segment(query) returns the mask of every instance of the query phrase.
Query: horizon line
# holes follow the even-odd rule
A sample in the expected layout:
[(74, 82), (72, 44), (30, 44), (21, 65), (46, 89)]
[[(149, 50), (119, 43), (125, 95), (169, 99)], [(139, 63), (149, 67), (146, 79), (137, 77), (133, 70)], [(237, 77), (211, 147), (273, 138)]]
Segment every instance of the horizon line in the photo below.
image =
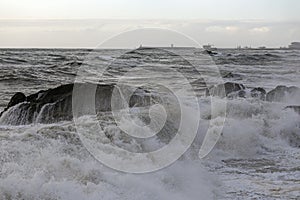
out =
[[(5, 47), (0, 46), (0, 50), (5, 49), (83, 49), (87, 50), (100, 49), (135, 49), (140, 48), (140, 46), (132, 48), (133, 47), (105, 47), (101, 48), (93, 47), (65, 47), (61, 46), (55, 47), (46, 47), (36, 46), (28, 47), (30, 46), (22, 47), (17, 47), (13, 46)], [(281, 47), (283, 46), (277, 47), (270, 47), (264, 46), (252, 47), (251, 45), (247, 46), (242, 46), (239, 48), (239, 45), (232, 47), (216, 47), (217, 49), (246, 49), (246, 50), (257, 49), (265, 50), (272, 49), (289, 49), (289, 47)], [(171, 48), (173, 47), (167, 46), (141, 46), (144, 48)], [(194, 48), (203, 49), (203, 47), (187, 46), (175, 46), (172, 48)], [(262, 47), (266, 47), (264, 49), (260, 48)]]
[(288, 19), (279, 19), (273, 20), (275, 19), (255, 18), (238, 18), (240, 19), (232, 18), (138, 18), (140, 19), (132, 18), (83, 18), (32, 18), (28, 17), (30, 18), (0, 18), (0, 20), (27, 20), (31, 21), (44, 20), (54, 21), (63, 20), (71, 21), (72, 20), (117, 20), (124, 21), (128, 20), (137, 21), (147, 20), (152, 21), (156, 20), (169, 21), (201, 21), (205, 22), (210, 21), (240, 21), (259, 22), (285, 22), (296, 21), (300, 21), (300, 19), (292, 19), (294, 18)]

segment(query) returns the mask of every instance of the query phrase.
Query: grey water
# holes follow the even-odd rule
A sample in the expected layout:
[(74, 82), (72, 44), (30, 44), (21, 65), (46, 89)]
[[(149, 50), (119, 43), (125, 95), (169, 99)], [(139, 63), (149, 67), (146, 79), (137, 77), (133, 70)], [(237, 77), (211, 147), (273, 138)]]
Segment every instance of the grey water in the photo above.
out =
[[(128, 174), (115, 171), (101, 164), (85, 149), (77, 135), (73, 121), (64, 120), (56, 123), (37, 123), (12, 125), (0, 118), (0, 199), (197, 199), (300, 199), (300, 115), (293, 110), (283, 108), (293, 105), (300, 106), (300, 96), (295, 95), (280, 102), (269, 102), (261, 99), (236, 97), (227, 99), (227, 116), (220, 140), (206, 158), (201, 159), (194, 155), (199, 149), (199, 143), (195, 143), (184, 156), (172, 165), (157, 172), (141, 175)], [(156, 71), (160, 65), (176, 69), (184, 69), (186, 65), (175, 57), (155, 54), (149, 50), (130, 53), (126, 50), (114, 49), (102, 49), (95, 51), (84, 49), (0, 49), (0, 112), (4, 109), (16, 92), (22, 92), (27, 95), (65, 84), (74, 83), (82, 66), (89, 66), (85, 72), (89, 74), (98, 73), (95, 68), (103, 69), (113, 64), (104, 82), (113, 82), (121, 76), (125, 67), (130, 68), (135, 65)], [(224, 82), (232, 82), (244, 85), (249, 90), (260, 87), (268, 92), (280, 85), (300, 87), (300, 50), (246, 50), (222, 49), (210, 57), (209, 65), (216, 66)], [(108, 115), (102, 118), (106, 131), (116, 143), (134, 151), (140, 147), (135, 142), (131, 143), (121, 135), (119, 129), (113, 124), (105, 122)], [(195, 49), (179, 49), (174, 52), (197, 66), (197, 57), (204, 52)], [(186, 83), (166, 70), (170, 77), (155, 75), (153, 81), (163, 79), (164, 83), (180, 88)], [(206, 125), (209, 121), (209, 106), (207, 97), (199, 95), (202, 123)], [(125, 82), (146, 82), (150, 74), (137, 73), (125, 75)], [(184, 70), (185, 74), (191, 78), (195, 87), (203, 88), (202, 80), (198, 83), (193, 70)], [(147, 145), (157, 146), (156, 141), (150, 141)], [(91, 78), (87, 75), (87, 80), (96, 82), (100, 80)], [(107, 142), (104, 138), (103, 145)]]

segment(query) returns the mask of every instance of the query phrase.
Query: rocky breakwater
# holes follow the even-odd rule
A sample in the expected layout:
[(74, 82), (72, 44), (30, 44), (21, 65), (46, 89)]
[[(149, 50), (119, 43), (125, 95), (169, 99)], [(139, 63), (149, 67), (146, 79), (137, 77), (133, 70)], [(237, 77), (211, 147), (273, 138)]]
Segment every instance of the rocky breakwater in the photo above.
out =
[(268, 93), (266, 97), (266, 100), (272, 102), (283, 102), (291, 104), (293, 104), (294, 105), (289, 105), (284, 108), (287, 109), (291, 109), (300, 115), (300, 88), (293, 86), (289, 87), (285, 86), (277, 86), (277, 87), (269, 92)]
[[(21, 125), (33, 123), (53, 123), (65, 120), (72, 120), (73, 116), (72, 109), (72, 93), (74, 84), (66, 84), (58, 87), (40, 91), (36, 93), (26, 96), (22, 92), (17, 92), (11, 99), (7, 106), (0, 115), (0, 124), (11, 125)], [(96, 112), (102, 112), (111, 111), (111, 98), (115, 85), (111, 84), (100, 84), (96, 85), (95, 100), (95, 104)], [(149, 106), (151, 101), (151, 95), (146, 89), (138, 88), (133, 90), (134, 91), (128, 103), (130, 107)]]
[(226, 97), (231, 98), (235, 98), (239, 97), (244, 98), (249, 97), (258, 98), (264, 100), (265, 100), (266, 96), (266, 92), (263, 88), (257, 87), (259, 88), (246, 88), (243, 84), (231, 82), (226, 82), (226, 83), (218, 85), (212, 86), (214, 87), (207, 88), (206, 93), (207, 96), (211, 95), (212, 96), (218, 96), (222, 98)]
[(227, 82), (224, 84), (216, 85), (206, 90), (206, 95), (209, 96), (209, 95), (214, 96), (218, 96), (222, 98), (226, 97), (230, 99), (235, 98), (253, 98), (258, 99), (269, 102), (273, 102), (282, 103), (285, 109), (293, 109), (296, 113), (300, 114), (300, 88), (293, 86), (289, 87), (280, 85), (273, 89), (268, 92), (263, 88), (259, 87), (255, 88), (246, 88), (243, 84), (231, 82)]
[[(54, 123), (60, 121), (73, 119), (72, 104), (73, 84), (67, 84), (58, 87), (40, 91), (25, 97), (24, 93), (18, 92), (13, 96), (5, 109), (0, 114), (0, 124), (11, 125), (21, 125), (35, 123)], [(267, 93), (264, 88), (259, 87), (255, 88), (246, 88), (243, 84), (231, 82), (226, 82), (225, 84), (217, 85), (206, 89), (206, 96), (218, 96), (222, 98), (249, 98), (258, 99), (262, 101), (282, 103), (280, 105), (284, 109), (291, 109), (300, 115), (300, 106), (299, 102), (300, 98), (300, 88), (294, 87), (278, 86)], [(96, 85), (95, 100), (95, 108), (97, 113), (111, 111), (111, 99), (113, 91), (116, 86), (112, 84), (101, 84)], [(153, 105), (155, 102), (159, 102), (160, 97), (154, 95), (145, 89), (141, 88), (135, 88), (128, 103), (129, 107), (141, 107)]]

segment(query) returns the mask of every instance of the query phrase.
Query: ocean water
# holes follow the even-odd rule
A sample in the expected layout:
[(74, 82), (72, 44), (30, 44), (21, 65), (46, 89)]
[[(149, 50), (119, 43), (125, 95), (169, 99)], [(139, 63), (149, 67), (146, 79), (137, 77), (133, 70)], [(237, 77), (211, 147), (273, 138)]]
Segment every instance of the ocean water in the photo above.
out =
[[(99, 162), (86, 148), (77, 132), (78, 126), (74, 121), (60, 121), (56, 123), (40, 123), (38, 119), (33, 123), (27, 123), (19, 125), (11, 125), (16, 116), (1, 116), (0, 121), (0, 199), (117, 199), (152, 199), (168, 199), (173, 200), (192, 199), (300, 199), (300, 115), (292, 110), (283, 108), (290, 105), (299, 105), (300, 97), (287, 98), (281, 102), (269, 102), (248, 96), (244, 98), (236, 97), (226, 99), (226, 117), (220, 138), (210, 153), (204, 158), (199, 158), (198, 153), (211, 120), (211, 98), (204, 95), (206, 86), (217, 83), (216, 74), (210, 70), (220, 70), (218, 74), (224, 82), (232, 82), (243, 84), (247, 91), (257, 87), (263, 87), (267, 92), (279, 85), (300, 87), (300, 51), (292, 50), (222, 50), (208, 59), (197, 60), (204, 53), (197, 49), (178, 49), (169, 54), (151, 49), (131, 52), (127, 50), (110, 49), (93, 51), (84, 49), (0, 49), (0, 111), (4, 109), (15, 92), (22, 92), (26, 95), (76, 81), (115, 83), (121, 80), (126, 84), (145, 85), (148, 90), (156, 95), (169, 97), (172, 92), (166, 88), (170, 87), (182, 94), (184, 107), (191, 124), (195, 116), (194, 110), (198, 105), (200, 109), (199, 126), (195, 140), (186, 152), (174, 163), (157, 171), (141, 174), (134, 174), (117, 171)], [(168, 114), (171, 118), (170, 126), (162, 130), (162, 134), (149, 140), (140, 140), (124, 135), (114, 121), (112, 113), (98, 113), (97, 119), (85, 115), (81, 125), (88, 129), (93, 121), (98, 120), (106, 133), (96, 141), (115, 157), (122, 159), (126, 156), (105, 147), (109, 140), (104, 136), (109, 136), (111, 142), (120, 147), (132, 152), (145, 152), (160, 148), (169, 142), (178, 123), (172, 116), (177, 116), (175, 105)], [(147, 108), (133, 108), (130, 114), (147, 113)], [(153, 117), (157, 117), (157, 125), (163, 118), (160, 111), (152, 110)], [(146, 123), (138, 114), (131, 121), (142, 124)], [(138, 133), (127, 120), (124, 128)], [(190, 100), (196, 96), (197, 104)], [(215, 107), (216, 113), (223, 110)], [(135, 70), (134, 66), (139, 66), (139, 70)], [(183, 77), (188, 77), (188, 83)], [(225, 99), (214, 97), (221, 101)], [(173, 70), (181, 72), (176, 74)]]

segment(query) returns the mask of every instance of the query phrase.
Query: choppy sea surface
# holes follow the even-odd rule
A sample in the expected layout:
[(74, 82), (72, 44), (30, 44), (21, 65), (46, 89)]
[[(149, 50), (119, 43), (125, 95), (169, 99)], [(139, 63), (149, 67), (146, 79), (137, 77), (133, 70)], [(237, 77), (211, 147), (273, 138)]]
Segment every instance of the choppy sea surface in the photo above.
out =
[[(73, 121), (65, 121), (49, 124), (36, 123), (14, 126), (7, 124), (0, 120), (0, 199), (93, 199), (115, 200), (166, 199), (176, 200), (187, 199), (300, 199), (300, 115), (290, 109), (283, 109), (290, 105), (299, 105), (300, 98), (292, 98), (282, 102), (269, 102), (255, 98), (236, 98), (227, 98), (226, 119), (221, 136), (213, 150), (203, 160), (197, 156), (206, 130), (200, 128), (195, 141), (184, 155), (173, 164), (158, 171), (144, 174), (131, 174), (116, 171), (102, 164), (91, 155), (80, 141)], [(154, 54), (149, 50), (131, 53), (126, 50), (105, 49), (94, 51), (83, 49), (0, 49), (0, 112), (4, 109), (15, 92), (22, 92), (27, 95), (68, 83), (73, 83), (81, 66), (87, 65), (84, 70), (89, 81), (100, 81), (89, 75), (99, 73), (98, 69), (104, 69), (108, 64), (113, 63), (104, 82), (115, 82), (122, 74), (126, 83), (141, 82), (150, 84), (148, 77), (155, 81), (163, 79), (165, 85), (172, 85), (179, 90), (185, 83), (167, 71), (161, 76), (136, 72), (131, 74), (123, 74), (124, 67), (132, 69), (135, 65), (156, 71), (159, 66), (169, 66), (173, 69), (185, 69), (185, 64), (172, 57)], [(211, 61), (199, 63), (196, 58), (204, 52), (197, 49), (179, 49), (173, 52), (188, 60), (207, 76), (205, 72), (207, 65), (213, 65), (219, 69), (224, 82), (233, 82), (242, 84), (247, 88), (263, 87), (267, 92), (279, 85), (300, 87), (300, 50), (218, 50), (216, 54), (211, 56)], [(105, 130), (118, 145), (132, 151), (152, 149), (160, 147), (161, 141), (151, 140), (142, 147), (133, 140), (123, 136), (118, 127), (107, 119), (104, 112), (101, 119)], [(208, 125), (210, 119), (208, 97), (197, 94), (199, 105), (186, 105), (191, 107), (200, 105), (201, 118), (200, 127)], [(200, 90), (203, 85), (193, 70), (184, 70), (185, 75), (191, 77), (194, 86)], [(107, 138), (98, 142), (107, 143)]]

